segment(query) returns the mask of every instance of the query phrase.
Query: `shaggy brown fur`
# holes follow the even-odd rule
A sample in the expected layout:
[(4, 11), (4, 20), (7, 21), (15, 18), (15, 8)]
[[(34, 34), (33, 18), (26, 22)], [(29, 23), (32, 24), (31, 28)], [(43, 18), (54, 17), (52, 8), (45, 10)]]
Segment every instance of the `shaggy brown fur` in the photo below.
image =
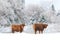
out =
[(38, 33), (43, 33), (44, 28), (47, 28), (48, 25), (46, 24), (41, 24), (43, 23), (39, 24), (41, 23), (36, 24), (38, 23), (34, 24), (33, 23), (33, 28), (35, 32), (35, 35), (38, 30), (40, 32)]
[(16, 32), (14, 31), (18, 32), (22, 32), (25, 25), (26, 24), (22, 24), (18, 25), (17, 24), (13, 24), (12, 27), (12, 33)]

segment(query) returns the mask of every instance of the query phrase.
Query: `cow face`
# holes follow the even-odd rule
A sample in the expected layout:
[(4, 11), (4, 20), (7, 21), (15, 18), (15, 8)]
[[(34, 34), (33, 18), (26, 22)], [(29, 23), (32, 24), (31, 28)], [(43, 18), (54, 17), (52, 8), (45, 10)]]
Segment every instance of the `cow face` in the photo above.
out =
[(23, 29), (25, 25), (26, 24), (21, 24), (22, 28)]
[(48, 24), (43, 24), (43, 27), (46, 28), (47, 28)]

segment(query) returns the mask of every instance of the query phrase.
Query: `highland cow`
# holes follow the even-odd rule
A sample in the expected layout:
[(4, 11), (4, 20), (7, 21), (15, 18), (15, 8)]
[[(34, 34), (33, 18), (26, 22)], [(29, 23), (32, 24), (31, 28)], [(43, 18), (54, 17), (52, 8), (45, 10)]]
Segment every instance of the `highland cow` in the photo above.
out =
[(12, 33), (16, 32), (14, 31), (18, 32), (22, 32), (25, 25), (26, 24), (19, 24), (21, 25), (15, 24), (13, 24), (12, 27)]
[(40, 32), (38, 33), (43, 33), (44, 29), (47, 28), (48, 24), (36, 23), (37, 24), (33, 24), (33, 28), (35, 32), (35, 35), (38, 30)]

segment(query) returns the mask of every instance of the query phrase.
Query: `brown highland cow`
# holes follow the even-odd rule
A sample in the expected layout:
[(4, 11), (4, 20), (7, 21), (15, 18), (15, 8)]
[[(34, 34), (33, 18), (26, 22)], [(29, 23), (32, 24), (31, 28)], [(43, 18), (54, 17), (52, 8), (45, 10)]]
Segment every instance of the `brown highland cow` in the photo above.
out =
[(33, 24), (33, 28), (35, 32), (35, 35), (38, 30), (40, 32), (38, 33), (43, 33), (43, 31), (46, 27), (47, 29), (48, 24), (36, 23), (37, 24)]
[(12, 33), (16, 32), (14, 31), (18, 32), (22, 32), (25, 25), (26, 24), (19, 24), (21, 25), (15, 24), (13, 24), (12, 27)]

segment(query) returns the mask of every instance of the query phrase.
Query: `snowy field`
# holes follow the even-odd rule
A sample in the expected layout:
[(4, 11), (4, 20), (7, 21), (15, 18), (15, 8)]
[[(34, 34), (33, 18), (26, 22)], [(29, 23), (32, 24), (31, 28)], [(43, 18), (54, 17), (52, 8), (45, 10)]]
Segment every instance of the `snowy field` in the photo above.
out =
[(22, 33), (0, 33), (0, 40), (60, 40), (60, 33), (54, 33), (50, 34), (52, 33), (44, 34), (34, 34)]
[[(44, 33), (55, 33), (60, 32), (60, 24), (48, 24), (48, 26), (44, 31)], [(23, 32), (26, 33), (30, 33), (34, 34), (33, 26), (31, 25), (27, 25), (26, 27), (25, 25)], [(1, 33), (11, 33), (12, 32), (11, 27), (12, 26), (8, 27), (1, 27), (0, 30)], [(37, 33), (38, 33), (38, 32), (37, 31)]]

